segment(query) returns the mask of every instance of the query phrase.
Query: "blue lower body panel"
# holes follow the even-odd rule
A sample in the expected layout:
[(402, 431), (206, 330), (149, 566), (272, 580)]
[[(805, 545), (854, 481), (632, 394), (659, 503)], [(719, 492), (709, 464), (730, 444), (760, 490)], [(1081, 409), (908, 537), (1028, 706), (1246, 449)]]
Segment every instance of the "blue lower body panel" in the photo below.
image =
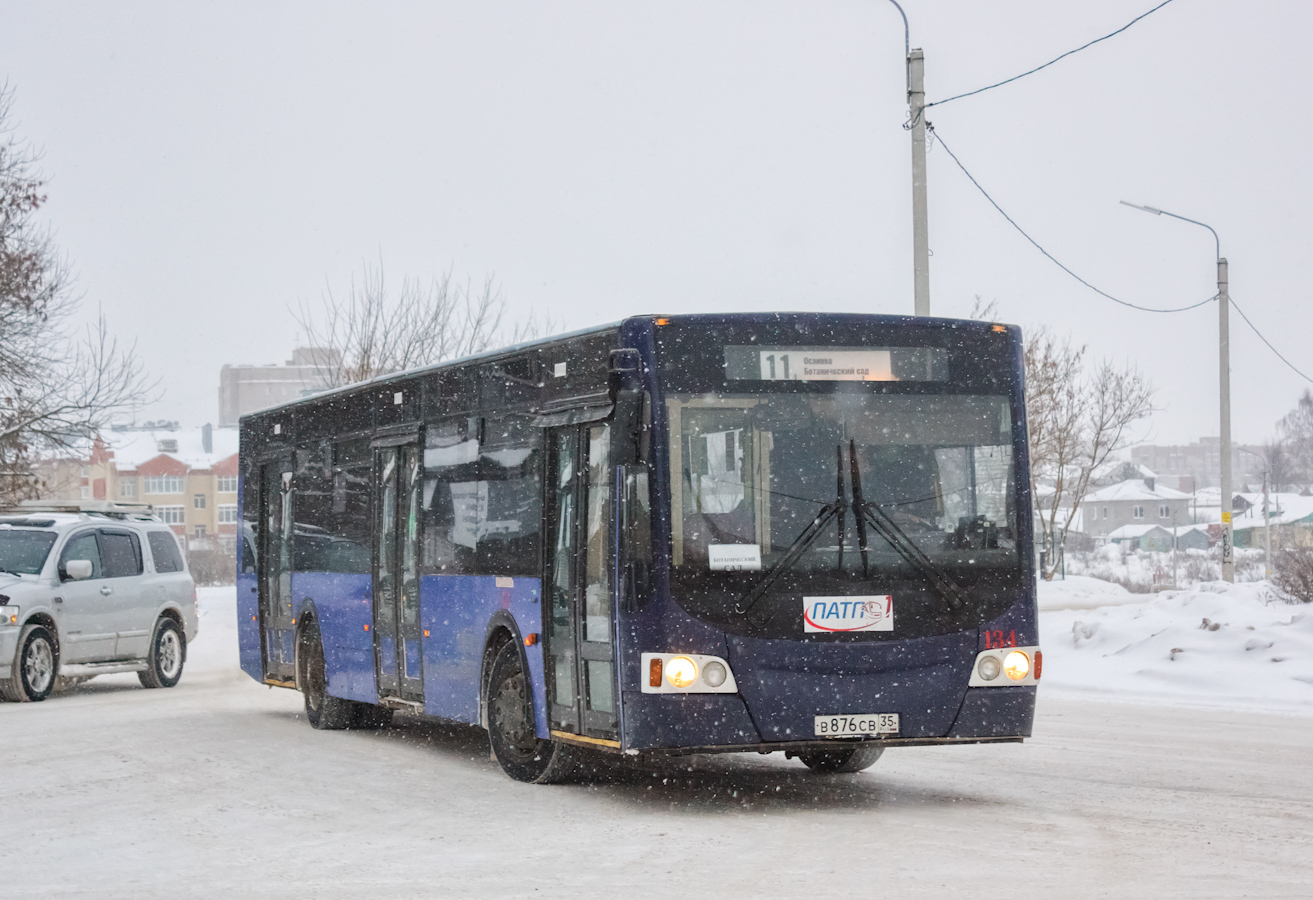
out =
[(323, 643), (329, 695), (369, 703), (377, 702), (372, 624), (372, 584), (370, 575), (335, 573), (294, 573), (292, 577), (293, 596), (296, 600), (298, 621), (313, 606)]
[(238, 575), (236, 581), (236, 608), (240, 666), (243, 671), (257, 681), (264, 681), (265, 673), (261, 647), (257, 575), (244, 573)]

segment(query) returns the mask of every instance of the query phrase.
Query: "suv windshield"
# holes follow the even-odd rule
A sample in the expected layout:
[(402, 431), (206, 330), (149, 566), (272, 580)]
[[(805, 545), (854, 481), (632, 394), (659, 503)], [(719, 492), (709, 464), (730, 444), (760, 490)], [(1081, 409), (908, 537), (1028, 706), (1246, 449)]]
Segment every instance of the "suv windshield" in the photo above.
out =
[(41, 531), (14, 530), (0, 527), (0, 570), (18, 574), (39, 574), (56, 539), (55, 533)]

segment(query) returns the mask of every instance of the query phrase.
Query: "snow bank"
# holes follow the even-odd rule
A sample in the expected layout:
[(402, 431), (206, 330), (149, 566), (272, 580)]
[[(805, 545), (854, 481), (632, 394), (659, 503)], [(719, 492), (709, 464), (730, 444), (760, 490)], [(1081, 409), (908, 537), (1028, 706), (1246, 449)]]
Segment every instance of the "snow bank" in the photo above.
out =
[(1119, 584), (1087, 576), (1069, 575), (1064, 579), (1060, 578), (1047, 582), (1041, 580), (1038, 585), (1038, 602), (1040, 610), (1086, 609), (1129, 603), (1142, 603), (1147, 598), (1142, 594), (1132, 594)]
[[(1130, 594), (1114, 585), (1101, 593), (1093, 586), (1068, 579), (1068, 587), (1041, 586), (1040, 632), (1044, 658), (1042, 688), (1064, 692), (1113, 692), (1138, 696), (1147, 701), (1290, 711), (1313, 714), (1313, 608), (1281, 602), (1267, 582), (1236, 584), (1214, 581), (1186, 591), (1170, 591), (1149, 597)], [(1093, 608), (1101, 596), (1110, 602)]]

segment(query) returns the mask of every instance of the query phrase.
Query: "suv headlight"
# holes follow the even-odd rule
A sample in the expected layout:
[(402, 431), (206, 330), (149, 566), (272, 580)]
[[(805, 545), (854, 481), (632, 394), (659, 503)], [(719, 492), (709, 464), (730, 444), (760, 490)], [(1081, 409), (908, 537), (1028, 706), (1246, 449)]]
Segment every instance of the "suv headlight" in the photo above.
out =
[(20, 610), (18, 606), (0, 606), (0, 627), (12, 626), (17, 625)]

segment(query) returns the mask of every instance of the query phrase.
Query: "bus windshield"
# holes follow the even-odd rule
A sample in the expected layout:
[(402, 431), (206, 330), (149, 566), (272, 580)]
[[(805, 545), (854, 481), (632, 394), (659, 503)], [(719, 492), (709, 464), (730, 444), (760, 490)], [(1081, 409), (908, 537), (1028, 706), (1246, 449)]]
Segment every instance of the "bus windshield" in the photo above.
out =
[(696, 573), (766, 570), (780, 561), (819, 514), (833, 506), (826, 526), (788, 566), (797, 574), (843, 573), (863, 578), (874, 568), (902, 565), (895, 546), (858, 523), (855, 499), (877, 508), (935, 564), (983, 567), (1017, 564), (1016, 517), (1012, 453), (1013, 441), (1009, 398), (997, 394), (877, 393), (863, 385), (844, 385), (838, 389), (804, 393), (722, 393), (666, 396), (671, 455), (672, 561), (676, 575), (696, 580)]

